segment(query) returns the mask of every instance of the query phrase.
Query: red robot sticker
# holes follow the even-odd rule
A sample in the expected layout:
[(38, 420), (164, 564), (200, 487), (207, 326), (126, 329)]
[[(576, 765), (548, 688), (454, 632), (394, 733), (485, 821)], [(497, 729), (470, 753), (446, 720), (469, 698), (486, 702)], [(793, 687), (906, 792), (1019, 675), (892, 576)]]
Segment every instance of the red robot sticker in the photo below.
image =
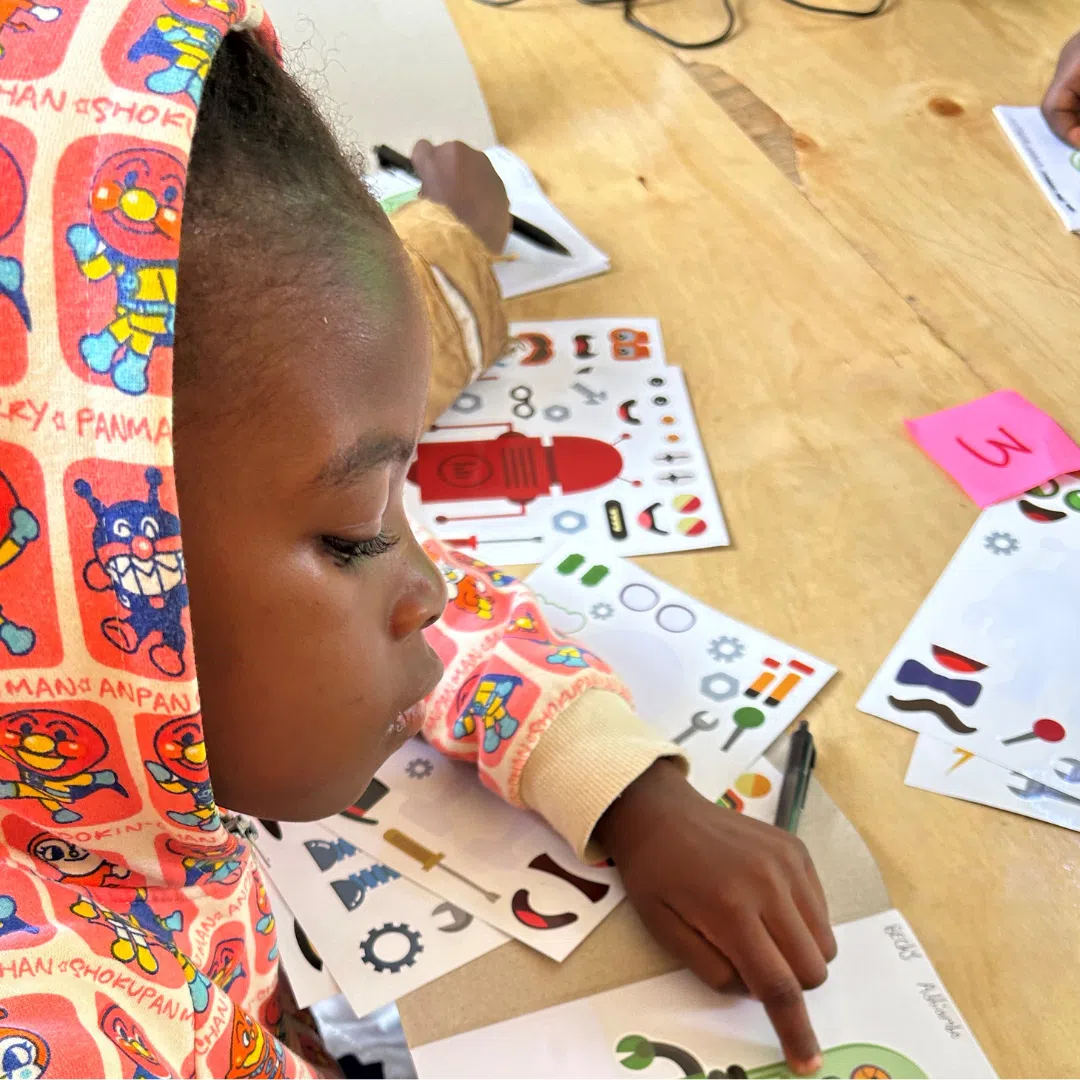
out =
[(238, 0), (161, 0), (156, 11), (143, 0), (134, 0), (121, 17), (103, 52), (103, 62), (109, 76), (116, 85), (127, 90), (156, 93), (197, 109), (212, 58), (232, 22), (239, 17), (243, 4)]
[(0, 669), (55, 666), (62, 660), (62, 646), (56, 609), (45, 514), (44, 480), (40, 467), (29, 452), (16, 444), (0, 443)]
[(9, 800), (8, 809), (43, 825), (97, 824), (130, 816), (138, 810), (141, 803), (128, 774), (112, 717), (102, 706), (85, 701), (45, 708), (33, 707), (9, 710), (0, 715), (0, 799)]
[[(26, 274), (23, 258), (26, 197), (35, 155), (34, 137), (25, 128), (11, 120), (0, 117), (0, 385), (10, 385), (19, 381), (27, 370), (27, 335), (32, 325), (32, 316), (26, 296)], [(2, 16), (4, 0), (0, 0), (0, 20)], [(0, 79), (3, 72), (3, 62), (0, 58)]]
[(41, 78), (55, 71), (63, 59), (75, 28), (88, 0), (0, 0), (0, 79), (25, 81)]
[(56, 185), (54, 255), (56, 268), (61, 345), (70, 368), (77, 376), (98, 385), (110, 385), (127, 394), (168, 394), (174, 329), (178, 256), (186, 165), (176, 149), (154, 144), (133, 145), (116, 136), (75, 141), (65, 153), (57, 172), (65, 181)]
[[(501, 513), (437, 516), (438, 523), (525, 516), (525, 505), (542, 496), (550, 495), (556, 485), (564, 495), (597, 489), (619, 478), (624, 463), (617, 446), (582, 436), (553, 436), (547, 444), (541, 437), (527, 436), (515, 430), (509, 423), (476, 426), (503, 428), (503, 432), (494, 439), (461, 441), (426, 441), (419, 444), (417, 458), (408, 473), (408, 479), (418, 485), (423, 504), (485, 500), (504, 500), (517, 505), (517, 510)], [(454, 430), (441, 425), (434, 430)]]
[(92, 460), (73, 463), (65, 474), (65, 502), (77, 594), (87, 647), (98, 662), (145, 677), (179, 679), (192, 670), (188, 594), (172, 470)]

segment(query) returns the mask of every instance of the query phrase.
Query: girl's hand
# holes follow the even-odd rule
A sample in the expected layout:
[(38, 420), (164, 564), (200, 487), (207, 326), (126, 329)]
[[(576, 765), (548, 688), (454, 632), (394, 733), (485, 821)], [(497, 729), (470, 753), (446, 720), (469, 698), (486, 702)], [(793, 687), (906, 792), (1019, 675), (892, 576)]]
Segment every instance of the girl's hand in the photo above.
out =
[(413, 166), (422, 181), (421, 195), (450, 209), (461, 222), (471, 228), (492, 252), (499, 253), (503, 250), (510, 230), (510, 214), (508, 197), (502, 181), (485, 155), (459, 141), (433, 145), (425, 139), (414, 146), (411, 158)]
[(1061, 52), (1055, 74), (1042, 103), (1042, 112), (1051, 128), (1059, 138), (1076, 148), (1080, 148), (1080, 33), (1065, 44)]
[(805, 845), (788, 833), (710, 803), (691, 787), (674, 764), (661, 760), (654, 764), (610, 807), (597, 826), (595, 837), (617, 864), (632, 903), (656, 939), (711, 987), (731, 989), (741, 983), (763, 1004), (779, 1036), (787, 1061), (798, 1074), (813, 1074), (823, 1063), (801, 991), (821, 985), (836, 951), (824, 894)]

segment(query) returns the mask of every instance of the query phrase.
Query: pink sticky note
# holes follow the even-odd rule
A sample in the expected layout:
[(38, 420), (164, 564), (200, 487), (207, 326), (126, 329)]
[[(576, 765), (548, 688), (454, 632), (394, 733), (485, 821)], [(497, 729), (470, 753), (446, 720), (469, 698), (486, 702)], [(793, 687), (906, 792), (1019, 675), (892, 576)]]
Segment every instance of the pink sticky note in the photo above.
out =
[(933, 461), (950, 474), (981, 508), (1019, 495), (1062, 474), (1080, 470), (1080, 448), (1052, 418), (1014, 390), (1001, 390), (970, 402), (929, 415), (904, 421), (910, 434)]

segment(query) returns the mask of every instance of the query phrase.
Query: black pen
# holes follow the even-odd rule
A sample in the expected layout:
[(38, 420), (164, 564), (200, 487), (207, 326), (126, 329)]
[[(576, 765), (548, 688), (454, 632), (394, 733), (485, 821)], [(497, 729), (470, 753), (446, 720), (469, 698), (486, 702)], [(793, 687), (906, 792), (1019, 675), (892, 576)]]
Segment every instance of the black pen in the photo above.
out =
[(803, 720), (792, 735), (775, 820), (775, 825), (793, 834), (797, 832), (798, 825), (806, 800), (810, 779), (816, 760), (816, 749), (807, 721)]
[[(539, 227), (514, 215), (511, 215), (512, 231), (544, 249), (563, 256), (572, 257), (572, 253), (556, 239)], [(381, 144), (374, 148), (380, 167), (397, 169), (415, 178), (419, 178), (410, 159), (389, 147)]]

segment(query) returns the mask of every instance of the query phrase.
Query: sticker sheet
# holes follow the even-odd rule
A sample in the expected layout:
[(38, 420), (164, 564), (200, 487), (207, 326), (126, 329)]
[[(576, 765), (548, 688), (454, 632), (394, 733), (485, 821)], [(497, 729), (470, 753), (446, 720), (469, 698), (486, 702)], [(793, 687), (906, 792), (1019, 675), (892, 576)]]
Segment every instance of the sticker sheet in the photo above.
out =
[(681, 370), (664, 366), (651, 371), (599, 372), (579, 377), (556, 370), (542, 375), (505, 374), (470, 385), (421, 442), (409, 476), (418, 491), (421, 519), (445, 543), (477, 549), (488, 562), (539, 562), (572, 537), (612, 539), (626, 556), (726, 546), (728, 534)]
[(451, 761), (417, 737), (392, 756), (379, 771), (371, 787), (354, 807), (321, 823), (329, 830), (370, 852), (393, 869), (463, 909), (560, 962), (612, 911), (625, 894), (615, 868), (587, 866), (579, 861), (566, 843), (537, 816), (512, 807), (481, 785), (473, 764)]
[(566, 546), (527, 579), (554, 630), (571, 636), (609, 664), (631, 690), (638, 714), (685, 751), (691, 760), (690, 783), (707, 798), (718, 799), (803, 710), (835, 673), (835, 667), (703, 604), (618, 557), (612, 544)]
[(943, 740), (1065, 794), (1080, 795), (1080, 776), (1061, 763), (1080, 758), (1080, 692), (1077, 681), (1077, 644), (1080, 640), (1080, 475), (1069, 474), (983, 512), (859, 702), (861, 710)]
[(505, 943), (506, 937), (463, 910), (398, 875), (396, 871), (316, 823), (262, 822), (256, 842), (260, 857), (289, 908), (304, 925), (312, 945), (358, 1016), (363, 1016)]
[(748, 817), (774, 825), (783, 781), (783, 773), (763, 757), (749, 767), (747, 771), (740, 775), (716, 802)]
[[(748, 997), (716, 993), (685, 971), (641, 982), (416, 1048), (412, 1053), (419, 1077), (602, 1078), (749, 1077), (758, 1080), (792, 1077), (763, 1006)], [(806, 994), (808, 1012), (823, 1049), (824, 1065), (816, 1077), (895, 1078), (982, 1078), (996, 1075), (927, 958), (913, 931), (897, 911), (889, 911), (836, 928), (839, 953), (823, 986)]]
[(275, 885), (264, 863), (260, 859), (265, 885), (270, 897), (276, 925), (280, 962), (287, 976), (298, 1008), (305, 1009), (318, 1002), (341, 993), (318, 951), (312, 943)]
[[(1072, 796), (974, 755), (969, 751), (926, 735), (919, 735), (904, 782), (909, 786), (997, 808), (1080, 832), (1080, 795)], [(1054, 766), (1062, 779), (1080, 786), (1080, 758), (1063, 757)]]

